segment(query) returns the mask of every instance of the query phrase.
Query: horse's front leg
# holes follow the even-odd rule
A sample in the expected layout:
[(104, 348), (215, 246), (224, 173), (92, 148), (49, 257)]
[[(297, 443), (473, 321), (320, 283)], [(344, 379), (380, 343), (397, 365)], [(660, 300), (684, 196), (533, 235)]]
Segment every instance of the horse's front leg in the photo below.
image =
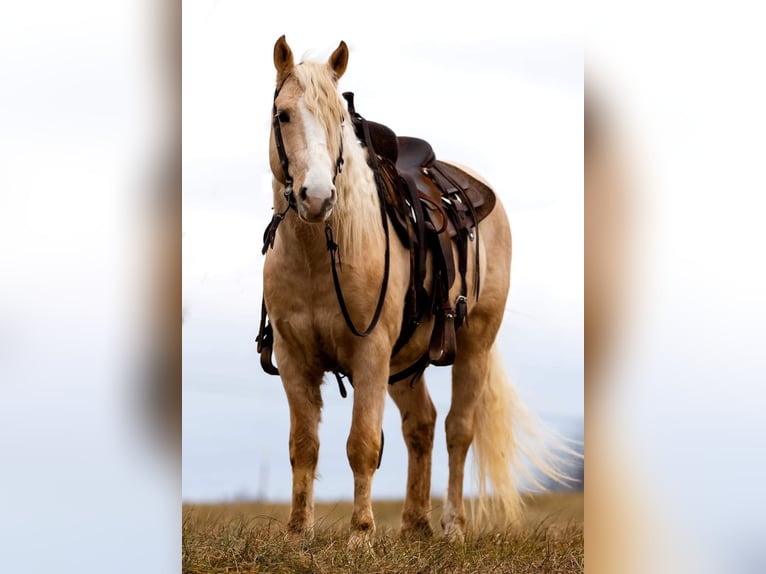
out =
[(281, 377), (288, 399), (290, 414), (290, 430), (289, 447), (290, 461), (292, 468), (292, 501), (290, 518), (288, 524), (288, 531), (293, 534), (310, 533), (313, 526), (314, 513), (313, 490), (319, 447), (318, 426), (321, 416), (322, 399), (320, 388), (322, 374), (309, 375), (305, 370), (297, 368), (298, 362), (284, 360), (279, 363)]
[(385, 352), (363, 355), (353, 368), (354, 398), (351, 428), (347, 443), (347, 454), (354, 477), (354, 508), (351, 521), (351, 534), (350, 541), (352, 545), (369, 539), (376, 532), (371, 502), (371, 488), (373, 476), (377, 468), (382, 448), (381, 435), (383, 416), (389, 373), (389, 354)]

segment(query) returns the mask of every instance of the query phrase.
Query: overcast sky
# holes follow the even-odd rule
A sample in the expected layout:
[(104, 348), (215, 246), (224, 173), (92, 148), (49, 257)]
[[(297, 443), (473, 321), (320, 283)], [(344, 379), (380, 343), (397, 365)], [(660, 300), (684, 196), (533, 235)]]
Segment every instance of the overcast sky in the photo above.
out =
[[(183, 497), (194, 500), (260, 494), (275, 498), (289, 497), (288, 412), (280, 382), (260, 371), (254, 344), (261, 296), (260, 238), (271, 212), (270, 174), (267, 162), (269, 115), (274, 82), (272, 48), (283, 32), (297, 57), (326, 58), (342, 38), (350, 47), (350, 62), (339, 88), (356, 92), (357, 109), (368, 118), (388, 124), (400, 134), (428, 138), (439, 157), (467, 164), (490, 180), (509, 213), (514, 241), (512, 286), (500, 339), (508, 371), (528, 404), (541, 416), (574, 434), (582, 426), (583, 276), (583, 212), (582, 165), (583, 54), (578, 14), (529, 8), (532, 12), (500, 12), (495, 3), (479, 2), (457, 14), (442, 2), (437, 13), (418, 4), (388, 4), (369, 16), (358, 7), (335, 5), (329, 18), (320, 2), (292, 2), (288, 11), (252, 3), (221, 0), (183, 6), (183, 105), (184, 469)], [(344, 454), (351, 400), (341, 400), (334, 385), (326, 385), (318, 498), (350, 497), (350, 474)], [(385, 461), (375, 484), (375, 496), (402, 496), (406, 477), (400, 470), (405, 454), (396, 408), (389, 401), (384, 426), (387, 433)], [(429, 386), (440, 414), (434, 466), (434, 488), (437, 493), (447, 479), (442, 427), (449, 401), (449, 370), (428, 370)]]

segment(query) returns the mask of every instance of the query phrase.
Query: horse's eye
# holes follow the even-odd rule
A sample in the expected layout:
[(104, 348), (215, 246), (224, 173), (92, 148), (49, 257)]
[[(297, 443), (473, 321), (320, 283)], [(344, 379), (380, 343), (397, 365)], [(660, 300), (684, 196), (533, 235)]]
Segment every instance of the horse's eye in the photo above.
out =
[(290, 117), (288, 113), (283, 110), (278, 112), (277, 117), (280, 123), (287, 123), (290, 121)]

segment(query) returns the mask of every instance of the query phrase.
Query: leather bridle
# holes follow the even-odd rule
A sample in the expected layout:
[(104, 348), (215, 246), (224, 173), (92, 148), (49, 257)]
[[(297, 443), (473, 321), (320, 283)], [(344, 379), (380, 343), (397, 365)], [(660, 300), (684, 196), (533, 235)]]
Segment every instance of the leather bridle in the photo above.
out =
[[(343, 267), (331, 224), (327, 220), (325, 231), (327, 248), (330, 254), (332, 275), (337, 299), (344, 319), (351, 332), (357, 337), (367, 337), (373, 332), (379, 321), (387, 292), (390, 269), (390, 243), (388, 217), (385, 205), (385, 188), (365, 120), (359, 116), (356, 120), (361, 120), (363, 128), (358, 135), (368, 150), (368, 161), (374, 173), (379, 200), (380, 213), (385, 237), (385, 258), (383, 278), (374, 314), (367, 328), (362, 330), (357, 328), (352, 319), (345, 301), (338, 273), (338, 267)], [(273, 246), (278, 226), (284, 219), (289, 209), (298, 210), (293, 187), (294, 182), (289, 170), (289, 158), (286, 152), (276, 100), (287, 78), (275, 89), (272, 111), (272, 123), (276, 148), (283, 174), (285, 188), (284, 195), (287, 205), (282, 211), (275, 214), (264, 232), (262, 253), (265, 254)], [(261, 332), (263, 336), (259, 335), (259, 347), (269, 351), (267, 359), (268, 365), (264, 364), (264, 352), (261, 353), (263, 369), (275, 375), (279, 371), (271, 364), (270, 351), (270, 344), (273, 336), (270, 325), (266, 323), (266, 308), (262, 304)], [(336, 160), (333, 185), (344, 164), (343, 149), (343, 118), (341, 117), (341, 131), (339, 154)]]

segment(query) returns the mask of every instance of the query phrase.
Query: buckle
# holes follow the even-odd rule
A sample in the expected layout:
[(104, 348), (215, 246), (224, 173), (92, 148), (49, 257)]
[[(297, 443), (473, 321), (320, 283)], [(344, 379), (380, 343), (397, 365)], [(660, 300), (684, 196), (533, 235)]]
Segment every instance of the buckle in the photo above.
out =
[(462, 325), (465, 321), (467, 317), (467, 298), (463, 295), (459, 295), (456, 299), (455, 303), (456, 315), (456, 322), (458, 327)]

